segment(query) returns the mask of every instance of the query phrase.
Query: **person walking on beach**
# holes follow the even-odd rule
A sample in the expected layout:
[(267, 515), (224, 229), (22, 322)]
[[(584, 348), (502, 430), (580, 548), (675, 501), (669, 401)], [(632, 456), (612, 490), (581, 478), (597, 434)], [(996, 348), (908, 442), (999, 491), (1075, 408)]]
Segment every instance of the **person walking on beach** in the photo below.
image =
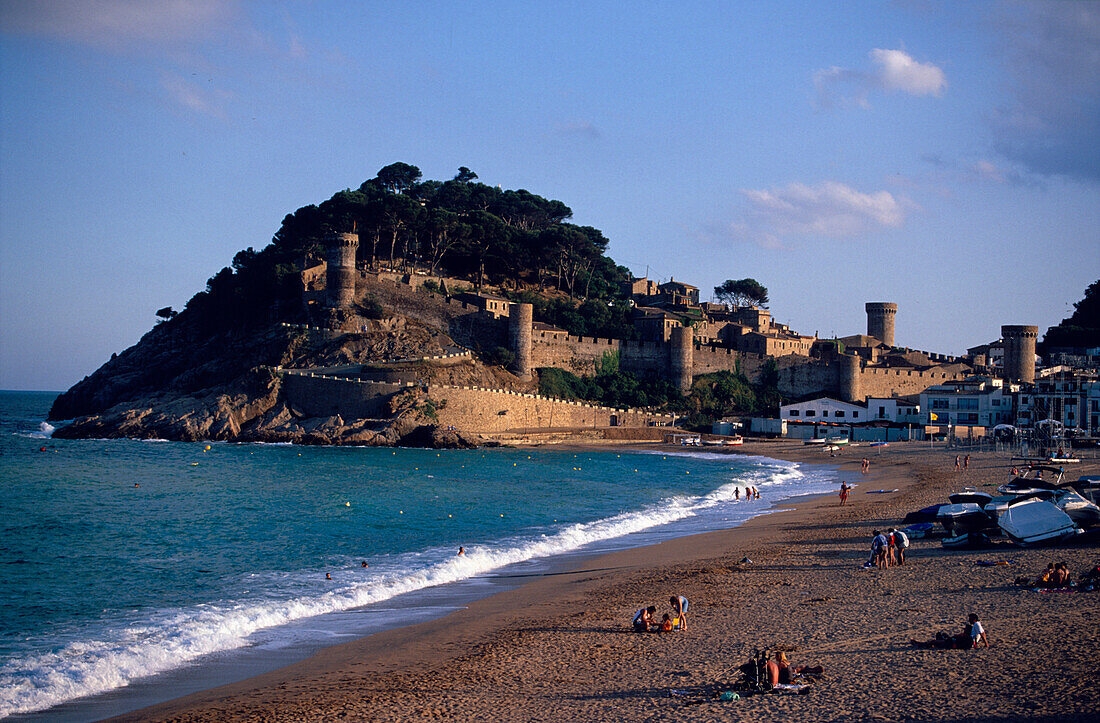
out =
[(960, 456), (957, 455), (955, 459), (955, 464), (954, 471), (960, 471), (961, 467), (961, 461)]
[(678, 618), (678, 629), (682, 630), (686, 630), (686, 615), (689, 605), (688, 600), (683, 595), (670, 597), (670, 603), (676, 618)]
[(969, 464), (970, 456), (971, 455), (967, 454), (964, 459), (963, 466), (964, 471), (969, 469), (968, 468)]
[(849, 494), (850, 487), (845, 483), (847, 482), (842, 482), (839, 495), (840, 499), (840, 506), (846, 504)]

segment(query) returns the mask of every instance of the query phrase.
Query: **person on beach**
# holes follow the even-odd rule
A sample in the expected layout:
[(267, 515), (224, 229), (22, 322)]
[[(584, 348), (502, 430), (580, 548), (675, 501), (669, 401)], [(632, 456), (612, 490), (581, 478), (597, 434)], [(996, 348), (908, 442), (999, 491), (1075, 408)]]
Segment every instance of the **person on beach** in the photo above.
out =
[(1054, 581), (1055, 587), (1062, 588), (1070, 585), (1070, 574), (1066, 565), (1064, 562), (1056, 563), (1054, 570)]
[(963, 471), (968, 470), (970, 455), (968, 454), (964, 456), (963, 467)]
[(460, 547), (457, 553), (458, 556), (463, 556), (465, 555), (465, 551), (463, 546), (460, 546)]
[(686, 616), (689, 605), (688, 600), (683, 595), (670, 597), (670, 603), (678, 621), (677, 625), (679, 630), (686, 630)]
[(760, 499), (760, 495), (756, 487), (754, 485), (752, 488), (754, 499)]
[(1056, 574), (1054, 562), (1049, 562), (1047, 567), (1040, 576), (1036, 579), (1036, 586), (1047, 588), (1055, 587), (1055, 582)]
[(907, 536), (903, 531), (891, 528), (890, 535), (893, 541), (893, 546), (896, 556), (896, 563), (903, 566), (905, 562), (905, 550), (910, 544)]
[(671, 632), (674, 628), (670, 615), (666, 612), (663, 617), (659, 627), (658, 632)]
[(963, 630), (960, 634), (952, 636), (942, 632), (937, 634), (934, 639), (926, 641), (919, 641), (911, 638), (910, 643), (916, 647), (938, 649), (975, 649), (980, 646), (990, 648), (986, 633), (978, 615), (970, 613)]
[(888, 544), (886, 537), (878, 530), (873, 530), (873, 538), (871, 546), (871, 556), (868, 566), (874, 566), (881, 569), (887, 567), (887, 560), (886, 560)]
[(769, 687), (774, 687), (778, 684), (791, 684), (796, 677), (803, 674), (816, 675), (823, 675), (823, 666), (804, 666), (792, 667), (788, 661), (785, 652), (777, 651), (773, 659), (768, 661), (767, 668), (768, 681)]
[(751, 488), (746, 486), (745, 495), (746, 500), (751, 500), (752, 498)]
[(739, 487), (735, 487), (735, 500), (739, 500), (740, 498), (740, 489)]
[(955, 464), (954, 471), (960, 471), (961, 467), (961, 460), (960, 456), (957, 455), (955, 459)]
[(870, 462), (868, 458), (862, 458), (861, 463), (861, 473), (866, 474), (869, 472), (869, 468)]
[(839, 495), (840, 499), (840, 505), (845, 505), (848, 498), (850, 487), (845, 483), (847, 482), (842, 482)]
[(632, 622), (634, 631), (637, 632), (649, 632), (652, 622), (652, 617), (657, 611), (656, 605), (641, 609), (636, 612)]

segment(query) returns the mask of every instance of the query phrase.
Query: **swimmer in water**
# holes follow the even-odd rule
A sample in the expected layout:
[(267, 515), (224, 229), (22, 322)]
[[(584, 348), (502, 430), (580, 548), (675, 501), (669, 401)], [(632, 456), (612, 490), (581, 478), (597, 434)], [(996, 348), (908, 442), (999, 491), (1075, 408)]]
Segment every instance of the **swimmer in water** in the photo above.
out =
[(332, 579), (330, 573), (326, 573), (326, 580), (327, 580), (331, 581)]
[(465, 556), (465, 552), (464, 547), (460, 546), (459, 551), (458, 549), (457, 555), (461, 556)]
[(364, 568), (370, 567), (366, 561), (362, 561), (361, 566)]

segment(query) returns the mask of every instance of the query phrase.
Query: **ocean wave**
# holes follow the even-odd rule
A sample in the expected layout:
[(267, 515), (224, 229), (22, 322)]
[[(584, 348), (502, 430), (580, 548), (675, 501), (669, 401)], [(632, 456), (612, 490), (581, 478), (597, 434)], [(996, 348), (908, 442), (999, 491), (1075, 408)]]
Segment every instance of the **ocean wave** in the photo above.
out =
[(456, 557), (451, 550), (434, 549), (403, 555), (390, 571), (375, 573), (369, 578), (346, 582), (337, 576), (337, 588), (323, 592), (309, 591), (304, 579), (317, 580), (316, 570), (286, 575), (298, 581), (288, 599), (211, 604), (160, 612), (137, 624), (98, 635), (96, 639), (69, 643), (58, 650), (16, 658), (0, 665), (0, 717), (46, 709), (67, 701), (123, 687), (136, 679), (179, 668), (205, 655), (245, 647), (254, 633), (306, 618), (381, 602), (402, 594), (485, 575), (512, 564), (569, 553), (590, 545), (677, 522), (721, 507), (734, 499), (734, 490), (748, 482), (759, 486), (797, 482), (803, 475), (796, 465), (783, 467), (766, 465), (738, 473), (737, 478), (702, 496), (675, 496), (648, 507), (593, 521), (570, 524), (551, 532), (467, 547), (466, 555)]

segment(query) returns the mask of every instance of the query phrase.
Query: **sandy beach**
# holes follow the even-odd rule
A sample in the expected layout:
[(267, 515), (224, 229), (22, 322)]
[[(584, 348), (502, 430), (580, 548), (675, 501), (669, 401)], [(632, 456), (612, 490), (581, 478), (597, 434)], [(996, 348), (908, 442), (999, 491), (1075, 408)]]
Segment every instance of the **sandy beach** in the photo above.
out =
[[(329, 648), (301, 663), (251, 679), (131, 713), (115, 720), (202, 721), (405, 720), (918, 720), (923, 721), (1096, 720), (1100, 701), (1094, 661), (1100, 649), (1100, 593), (1039, 592), (1012, 584), (1017, 576), (1034, 578), (1049, 561), (1065, 561), (1074, 575), (1100, 561), (1096, 544), (1024, 550), (1002, 540), (986, 551), (944, 551), (938, 539), (913, 541), (906, 566), (864, 570), (872, 529), (897, 525), (906, 512), (939, 502), (966, 485), (987, 491), (1009, 478), (1011, 459), (988, 452), (971, 454), (969, 471), (953, 472), (955, 452), (913, 443), (847, 450), (833, 458), (792, 441), (747, 443), (740, 452), (836, 466), (842, 478), (859, 485), (844, 508), (836, 496), (806, 498), (734, 529), (670, 540), (660, 545), (604, 555), (571, 572), (539, 577), (518, 589), (501, 593), (444, 618)], [(823, 665), (826, 672), (807, 695), (758, 695), (727, 702), (717, 697), (741, 678), (737, 668), (757, 649), (784, 649), (795, 664)], [(634, 634), (629, 625), (634, 610), (653, 603), (664, 613), (674, 593), (692, 601), (689, 629), (666, 634)], [(988, 649), (939, 651), (912, 648), (910, 638), (930, 639), (937, 631), (960, 632), (968, 612), (980, 614), (993, 645)], [(1068, 470), (1067, 477), (1100, 472), (1100, 461), (1094, 456)], [(872, 459), (871, 474), (859, 473), (864, 453)]]

